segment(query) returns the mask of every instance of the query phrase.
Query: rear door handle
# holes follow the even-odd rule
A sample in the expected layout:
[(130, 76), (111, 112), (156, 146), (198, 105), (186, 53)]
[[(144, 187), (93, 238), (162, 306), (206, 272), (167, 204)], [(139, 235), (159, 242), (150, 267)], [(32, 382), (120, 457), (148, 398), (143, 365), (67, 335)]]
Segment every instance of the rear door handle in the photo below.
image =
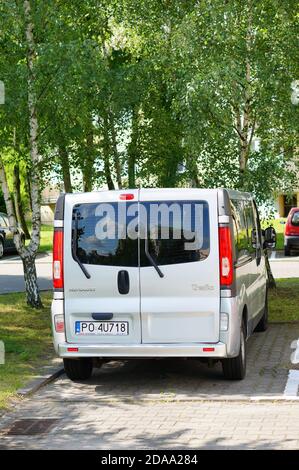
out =
[(113, 313), (92, 313), (92, 318), (95, 320), (111, 320), (113, 317)]
[(118, 289), (120, 294), (128, 294), (130, 287), (129, 274), (126, 270), (122, 270), (118, 272)]

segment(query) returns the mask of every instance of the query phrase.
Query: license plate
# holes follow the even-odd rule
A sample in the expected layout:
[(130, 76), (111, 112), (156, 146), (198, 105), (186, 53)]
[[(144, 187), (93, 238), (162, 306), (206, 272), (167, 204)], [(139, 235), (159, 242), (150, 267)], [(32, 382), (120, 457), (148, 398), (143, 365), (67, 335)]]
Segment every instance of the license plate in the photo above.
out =
[(117, 335), (123, 336), (129, 334), (129, 329), (128, 322), (124, 321), (123, 322), (109, 321), (75, 321), (75, 335), (88, 335), (119, 336)]

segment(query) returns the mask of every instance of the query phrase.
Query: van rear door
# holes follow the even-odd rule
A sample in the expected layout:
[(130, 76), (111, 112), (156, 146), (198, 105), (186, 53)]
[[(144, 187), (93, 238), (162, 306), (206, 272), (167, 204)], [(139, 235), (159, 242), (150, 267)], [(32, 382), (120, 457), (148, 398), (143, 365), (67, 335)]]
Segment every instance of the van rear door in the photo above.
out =
[[(65, 324), (67, 341), (71, 343), (99, 344), (103, 343), (132, 344), (141, 344), (140, 303), (138, 248), (138, 238), (133, 239), (122, 235), (129, 222), (128, 218), (123, 219), (123, 214), (128, 211), (118, 212), (119, 208), (127, 208), (131, 205), (138, 205), (138, 190), (132, 190), (127, 198), (121, 191), (105, 191), (83, 194), (66, 195), (65, 200), (64, 225), (64, 280)], [(130, 219), (134, 219), (134, 207), (132, 207)]]
[[(140, 240), (140, 280), (141, 302), (142, 343), (174, 343), (219, 342), (220, 293), (219, 278), (218, 218), (217, 203), (217, 191), (213, 190), (181, 189), (175, 190), (165, 189), (159, 190), (141, 189), (139, 197), (140, 205), (145, 207), (147, 215), (142, 218), (146, 227), (148, 242)], [(170, 236), (167, 240), (167, 230)], [(147, 216), (151, 212), (152, 217)]]

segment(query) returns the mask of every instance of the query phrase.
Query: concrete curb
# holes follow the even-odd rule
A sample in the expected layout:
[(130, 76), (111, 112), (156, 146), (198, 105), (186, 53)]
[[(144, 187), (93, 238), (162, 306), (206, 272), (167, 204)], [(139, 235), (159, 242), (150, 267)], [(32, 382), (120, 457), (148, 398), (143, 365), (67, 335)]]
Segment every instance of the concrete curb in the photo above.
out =
[(269, 262), (271, 263), (275, 262), (273, 263), (279, 263), (279, 262), (283, 263), (288, 262), (293, 262), (291, 263), (295, 262), (299, 263), (299, 259), (298, 257), (294, 258), (289, 258), (285, 257), (287, 258), (269, 258)]
[(41, 374), (36, 376), (26, 385), (17, 391), (17, 395), (20, 397), (26, 397), (31, 395), (38, 391), (41, 388), (52, 382), (64, 373), (64, 369), (63, 366), (52, 365), (44, 367), (41, 371)]

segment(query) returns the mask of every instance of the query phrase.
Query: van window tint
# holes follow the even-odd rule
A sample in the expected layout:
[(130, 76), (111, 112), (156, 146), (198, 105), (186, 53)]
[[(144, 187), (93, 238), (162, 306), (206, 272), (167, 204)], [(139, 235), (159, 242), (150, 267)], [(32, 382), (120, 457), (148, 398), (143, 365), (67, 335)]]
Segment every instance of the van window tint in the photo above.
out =
[(242, 200), (231, 200), (232, 208), (232, 215), (234, 220), (236, 236), (235, 243), (236, 252), (236, 256), (237, 260), (250, 255), (250, 249), (248, 235), (247, 224), (244, 205)]
[(299, 211), (296, 212), (295, 211), (292, 217), (292, 220), (291, 221), (292, 225), (297, 226), (299, 226)]
[[(133, 216), (125, 216), (124, 222), (119, 219), (118, 203), (101, 204), (97, 203), (79, 204), (74, 207), (73, 214), (73, 232), (77, 217), (77, 230), (76, 253), (81, 262), (86, 264), (135, 267), (138, 267), (138, 239), (122, 238), (123, 226), (129, 223)], [(133, 203), (121, 203), (128, 208)], [(104, 239), (101, 235), (105, 234), (105, 230), (107, 235)]]
[[(209, 253), (210, 245), (209, 209), (207, 201), (163, 201), (161, 202), (149, 202), (143, 203), (147, 216), (147, 228), (149, 251), (150, 254), (158, 265), (177, 264), (205, 260)], [(144, 254), (144, 240), (142, 240), (141, 257), (141, 266), (149, 266), (149, 261)], [(170, 233), (168, 238), (163, 237), (163, 233)], [(149, 217), (150, 212), (156, 216)]]
[(253, 208), (254, 216), (256, 224), (257, 233), (256, 234), (256, 247), (257, 249), (261, 249), (262, 245), (262, 236), (260, 222), (259, 214), (257, 208), (256, 204), (253, 200)]
[(96, 203), (75, 205), (73, 211), (73, 225), (72, 240), (76, 229), (77, 233), (77, 238), (75, 242), (76, 253), (80, 261), (85, 264), (136, 267), (141, 266), (149, 266), (150, 262), (145, 254), (145, 234), (148, 238), (148, 251), (158, 265), (183, 263), (203, 260), (207, 258), (210, 248), (209, 208), (206, 201), (156, 201), (155, 202), (133, 203), (128, 202), (116, 203)]
[(255, 257), (256, 253), (257, 239), (257, 230), (255, 218), (253, 208), (252, 202), (249, 200), (245, 200), (247, 201), (243, 201), (244, 208), (247, 227), (248, 245), (248, 251), (251, 255)]

